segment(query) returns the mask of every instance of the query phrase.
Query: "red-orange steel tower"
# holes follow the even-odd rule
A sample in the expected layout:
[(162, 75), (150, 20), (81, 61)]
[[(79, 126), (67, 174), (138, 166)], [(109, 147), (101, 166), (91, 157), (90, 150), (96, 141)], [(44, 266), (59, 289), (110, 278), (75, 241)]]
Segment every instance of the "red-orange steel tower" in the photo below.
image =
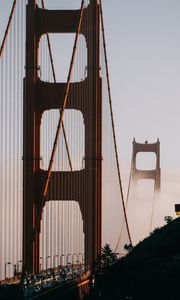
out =
[[(45, 110), (60, 109), (63, 102), (63, 93), (66, 83), (52, 83), (42, 82), (38, 76), (38, 54), (40, 38), (43, 34), (50, 33), (76, 33), (80, 10), (46, 10), (40, 9), (37, 5), (37, 0), (29, 0), (27, 7), (26, 70), (26, 74), (24, 82), (24, 127), (23, 158), (23, 200), (24, 204), (23, 217), (23, 259), (24, 269), (36, 273), (39, 269), (39, 238), (41, 223), (37, 224), (38, 215), (42, 214), (41, 207), (41, 192), (43, 188), (43, 184), (47, 171), (40, 169), (40, 131), (42, 114)], [(84, 103), (80, 102), (78, 98), (72, 103), (69, 101), (66, 108), (79, 110), (83, 114), (85, 126), (85, 166), (82, 170), (70, 172), (52, 172), (51, 176), (49, 189), (46, 198), (46, 201), (55, 199), (60, 201), (69, 200), (77, 200), (80, 206), (84, 223), (85, 241), (85, 258), (86, 264), (90, 265), (97, 255), (101, 248), (101, 186), (102, 142), (102, 109), (100, 69), (99, 64), (99, 34), (100, 28), (99, 5), (97, 0), (91, 0), (88, 6), (84, 9), (83, 24), (83, 28), (80, 33), (84, 35), (87, 46), (87, 67), (88, 73), (86, 78), (80, 82), (71, 83), (70, 90), (72, 87), (77, 90), (78, 94), (91, 88), (90, 99), (87, 103), (85, 98)], [(83, 205), (84, 194), (77, 183), (82, 180), (86, 194), (85, 200), (86, 206)], [(86, 27), (86, 21), (87, 13), (90, 18), (89, 26), (91, 27), (89, 31)], [(64, 187), (69, 185), (69, 195)], [(59, 185), (60, 189), (52, 188)]]
[[(160, 167), (160, 145), (159, 138), (156, 143), (148, 143), (147, 141), (144, 143), (137, 143), (134, 138), (133, 142), (133, 146), (132, 163), (132, 180), (135, 185), (137, 181), (141, 179), (149, 179), (154, 180), (155, 185), (154, 186), (155, 193), (160, 191), (160, 183), (161, 185), (160, 176), (161, 172)], [(146, 152), (146, 153), (150, 152), (155, 153), (156, 157), (156, 166), (154, 170), (141, 170), (137, 169), (136, 164), (136, 157), (138, 152)]]

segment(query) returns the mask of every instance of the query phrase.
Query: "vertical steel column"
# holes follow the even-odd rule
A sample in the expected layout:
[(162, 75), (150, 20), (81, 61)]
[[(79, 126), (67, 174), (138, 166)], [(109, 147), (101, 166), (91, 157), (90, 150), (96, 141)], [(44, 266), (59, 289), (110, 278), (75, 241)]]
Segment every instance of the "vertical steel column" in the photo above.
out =
[(37, 208), (35, 196), (35, 186), (34, 177), (35, 173), (39, 168), (40, 146), (40, 115), (36, 113), (35, 106), (35, 90), (34, 86), (38, 76), (38, 57), (37, 52), (38, 44), (35, 32), (35, 28), (36, 24), (35, 19), (35, 13), (37, 2), (37, 0), (29, 0), (27, 7), (26, 44), (26, 77), (24, 83), (24, 104), (23, 127), (23, 264), (24, 270), (31, 272), (37, 272), (39, 269), (39, 234), (36, 228), (36, 222)]
[(86, 210), (85, 214), (86, 218), (85, 223), (85, 260), (88, 265), (91, 265), (93, 261), (97, 258), (97, 254), (101, 251), (101, 219), (102, 175), (101, 176), (102, 168), (102, 103), (100, 71), (100, 12), (97, 0), (91, 0), (90, 4), (91, 24), (91, 30), (90, 35), (88, 38), (88, 83), (91, 88), (91, 104), (89, 116), (91, 120), (88, 120), (89, 124), (85, 125), (86, 130), (85, 141), (86, 142), (85, 155), (87, 158), (85, 169), (87, 173), (86, 180), (86, 185), (91, 184), (87, 187)]
[[(96, 74), (96, 84), (94, 94), (94, 98), (96, 94), (96, 139), (95, 143), (96, 147), (96, 181), (95, 186), (96, 190), (95, 199), (95, 208), (94, 206), (95, 214), (95, 245), (94, 249), (95, 253), (93, 254), (92, 261), (93, 261), (97, 258), (97, 254), (100, 253), (102, 244), (102, 94), (101, 90), (100, 67), (100, 8), (97, 0), (93, 4), (93, 10), (94, 38), (96, 41), (96, 47), (94, 47), (94, 53), (95, 57), (93, 58), (94, 70), (94, 74)], [(93, 42), (92, 40), (92, 44), (94, 44)]]

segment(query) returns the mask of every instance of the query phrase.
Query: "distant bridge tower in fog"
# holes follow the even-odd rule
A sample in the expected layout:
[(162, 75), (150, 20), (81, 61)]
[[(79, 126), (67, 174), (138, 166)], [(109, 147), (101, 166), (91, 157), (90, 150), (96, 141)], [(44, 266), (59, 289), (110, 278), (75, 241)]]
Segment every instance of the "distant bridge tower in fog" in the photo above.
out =
[[(160, 167), (160, 143), (158, 138), (157, 141), (158, 142), (149, 144), (146, 140), (145, 143), (137, 143), (134, 137), (133, 144), (132, 163), (131, 178), (134, 185), (136, 185), (138, 180), (143, 179), (149, 179), (154, 180), (154, 192), (159, 192), (161, 183), (160, 176), (161, 172)], [(155, 153), (156, 157), (156, 168), (152, 170), (143, 170), (137, 169), (136, 162), (136, 157), (138, 152), (151, 152)]]

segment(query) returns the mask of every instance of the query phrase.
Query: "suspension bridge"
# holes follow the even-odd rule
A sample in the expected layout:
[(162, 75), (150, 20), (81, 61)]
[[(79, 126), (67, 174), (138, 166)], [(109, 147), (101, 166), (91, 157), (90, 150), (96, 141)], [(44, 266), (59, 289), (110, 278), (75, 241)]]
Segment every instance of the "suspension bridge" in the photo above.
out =
[[(1, 118), (0, 173), (0, 281), (7, 284), (7, 277), (11, 282), (20, 280), (20, 274), (26, 284), (33, 281), (36, 273), (36, 283), (43, 280), (45, 286), (55, 281), (66, 287), (69, 281), (79, 278), (79, 285), (87, 279), (86, 274), (91, 271), (92, 265), (105, 242), (111, 243), (115, 252), (122, 253), (125, 245), (132, 243), (127, 218), (119, 165), (114, 123), (103, 17), (103, 9), (101, 0), (83, 0), (76, 9), (61, 9), (61, 0), (56, 10), (42, 0), (17, 1), (13, 1), (2, 42), (0, 52), (0, 110)], [(59, 45), (67, 45), (62, 54)], [(58, 61), (62, 61), (61, 68)]]

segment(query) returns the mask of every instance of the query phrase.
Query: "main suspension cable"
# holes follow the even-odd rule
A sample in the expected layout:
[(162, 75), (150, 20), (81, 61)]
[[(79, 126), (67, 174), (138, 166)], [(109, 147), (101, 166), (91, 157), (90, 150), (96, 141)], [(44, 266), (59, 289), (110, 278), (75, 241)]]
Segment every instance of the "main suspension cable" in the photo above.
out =
[[(119, 162), (118, 155), (116, 138), (115, 133), (114, 119), (113, 114), (112, 105), (112, 101), (110, 85), (109, 74), (108, 68), (107, 53), (105, 37), (104, 25), (103, 16), (102, 5), (101, 0), (99, 1), (100, 7), (101, 23), (102, 27), (103, 45), (104, 49), (105, 61), (106, 73), (108, 88), (109, 101), (111, 118), (113, 135), (115, 150), (116, 161), (117, 165), (118, 175), (119, 182), (121, 195), (123, 208), (126, 225), (129, 239), (129, 240), (132, 245), (132, 241), (129, 228), (126, 211), (125, 205), (123, 192), (121, 179)], [(117, 250), (117, 246), (118, 246), (117, 244), (116, 248)]]
[(152, 227), (154, 215), (155, 205), (156, 196), (157, 196), (155, 185), (156, 185), (156, 181), (154, 184), (154, 190), (153, 197), (152, 208), (150, 222), (150, 227), (149, 232), (153, 231), (152, 230)]
[(1, 58), (3, 51), (8, 35), (10, 27), (14, 13), (16, 5), (16, 0), (14, 0), (10, 14), (7, 26), (5, 32), (1, 46), (0, 51), (0, 58)]
[(129, 174), (128, 186), (126, 200), (126, 205), (125, 203), (126, 207), (126, 211), (127, 209), (129, 198), (131, 188), (132, 174), (132, 166), (133, 160), (131, 160), (130, 175)]
[[(132, 174), (132, 159), (131, 161), (131, 165), (129, 178), (128, 183), (128, 187), (127, 191), (126, 200), (125, 207), (127, 213), (127, 211), (128, 205), (130, 192), (131, 188)], [(121, 229), (118, 240), (116, 245), (115, 252), (116, 252), (122, 236), (124, 224), (124, 219), (123, 221), (122, 227)], [(132, 242), (131, 243), (132, 245)]]

